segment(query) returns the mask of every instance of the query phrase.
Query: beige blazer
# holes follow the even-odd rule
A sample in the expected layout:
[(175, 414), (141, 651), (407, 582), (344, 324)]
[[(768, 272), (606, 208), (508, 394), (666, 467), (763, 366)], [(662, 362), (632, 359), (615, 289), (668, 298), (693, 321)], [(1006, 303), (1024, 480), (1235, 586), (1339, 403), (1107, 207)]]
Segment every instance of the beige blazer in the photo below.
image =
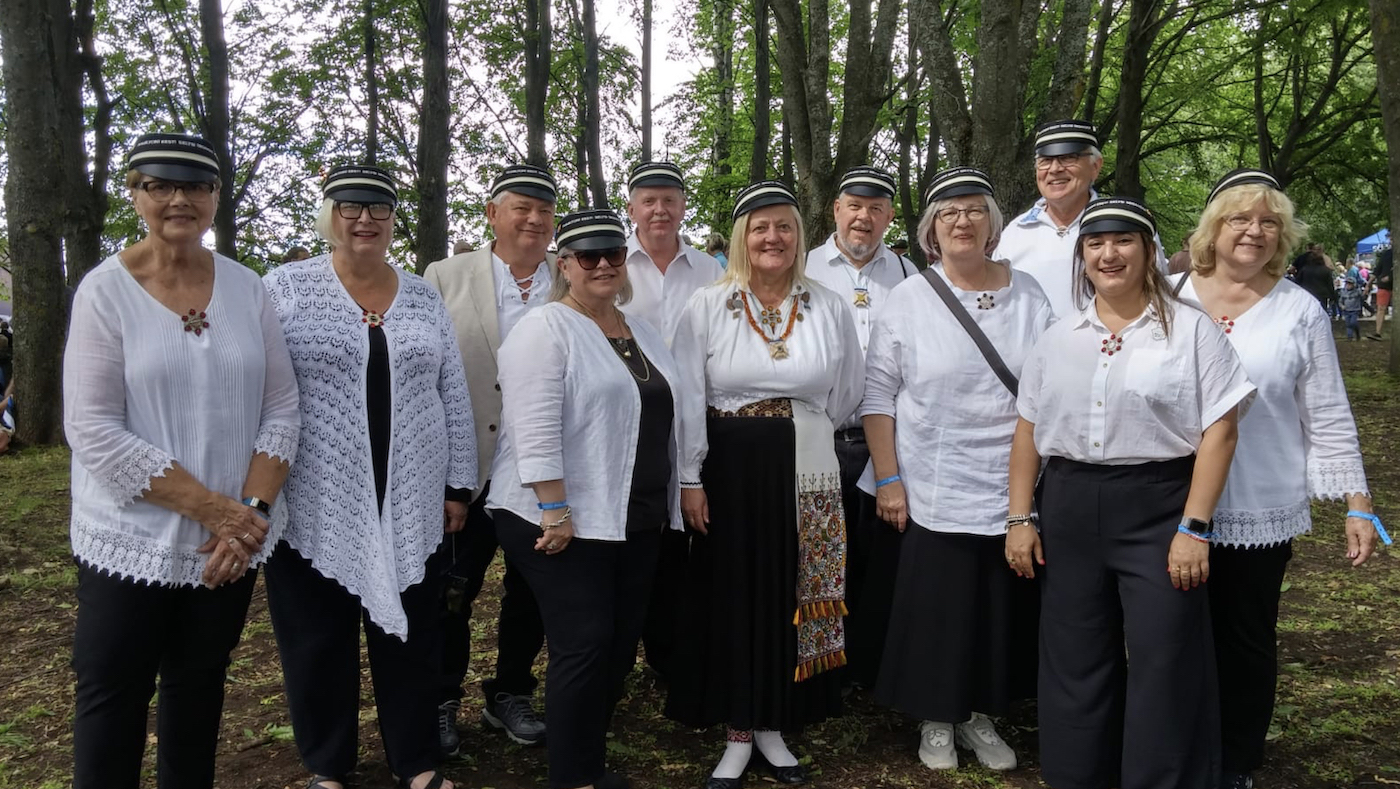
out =
[[(492, 271), (492, 252), (489, 244), (475, 251), (460, 254), (429, 264), (423, 278), (440, 293), (454, 324), (473, 407), (479, 463), (478, 480), (473, 496), (478, 498), (489, 479), (501, 423), (502, 401), (498, 375), (497, 353), (501, 344), (496, 303), (496, 287)], [(549, 254), (546, 259), (552, 266), (555, 255)]]

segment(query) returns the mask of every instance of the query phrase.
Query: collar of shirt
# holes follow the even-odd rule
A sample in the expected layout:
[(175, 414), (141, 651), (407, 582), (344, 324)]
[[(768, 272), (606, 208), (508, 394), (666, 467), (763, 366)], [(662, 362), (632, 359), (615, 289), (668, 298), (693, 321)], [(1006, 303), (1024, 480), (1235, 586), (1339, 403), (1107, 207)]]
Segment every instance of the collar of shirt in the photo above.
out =
[[(1081, 311), (1074, 326), (1076, 330), (1081, 329), (1088, 325), (1104, 333), (1112, 333), (1101, 320), (1097, 312), (1096, 306), (1092, 300), (1087, 307)], [(1125, 336), (1129, 331), (1147, 323), (1157, 321), (1157, 313), (1154, 305), (1148, 304), (1143, 313), (1123, 327), (1120, 336)]]
[[(1023, 226), (1031, 226), (1042, 223), (1050, 226), (1058, 230), (1059, 226), (1051, 219), (1046, 209), (1047, 203), (1046, 198), (1040, 197), (1033, 205), (1016, 223)], [(1076, 228), (1083, 214), (1083, 209), (1067, 227)], [(1098, 193), (1091, 188), (1089, 194), (1089, 203), (1098, 198)], [(1087, 209), (1087, 201), (1085, 207)]]
[[(655, 265), (655, 262), (641, 245), (635, 231), (628, 236), (626, 244), (627, 252), (627, 260), (630, 264), (634, 260), (644, 260)], [(692, 265), (688, 253), (693, 249), (682, 240), (678, 240), (678, 252), (668, 265), (673, 265), (678, 262), (683, 262), (687, 265)]]
[(848, 266), (855, 275), (869, 278), (879, 264), (886, 262), (896, 266), (900, 265), (899, 258), (882, 242), (868, 263), (859, 269), (848, 259), (838, 245), (836, 239), (834, 232), (821, 248), (820, 260), (824, 260), (829, 266)]
[[(493, 276), (495, 280), (497, 293), (496, 304), (498, 309), (504, 305), (507, 295), (513, 292), (519, 295), (520, 291), (515, 284), (515, 278), (508, 265), (493, 250), (491, 254), (493, 266)], [(537, 293), (548, 293), (552, 280), (548, 261), (544, 260), (537, 264), (529, 290), (531, 301), (526, 303), (532, 303)]]

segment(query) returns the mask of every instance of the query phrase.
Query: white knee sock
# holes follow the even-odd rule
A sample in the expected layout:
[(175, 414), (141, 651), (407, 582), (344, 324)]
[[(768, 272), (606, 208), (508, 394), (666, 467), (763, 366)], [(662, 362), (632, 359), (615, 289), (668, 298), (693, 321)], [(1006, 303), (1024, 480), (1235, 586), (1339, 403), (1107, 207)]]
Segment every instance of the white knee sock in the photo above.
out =
[(757, 746), (764, 757), (775, 767), (788, 767), (798, 765), (798, 760), (787, 747), (779, 731), (755, 731), (754, 739)]
[(750, 759), (753, 746), (753, 742), (742, 742), (728, 741), (722, 758), (712, 773), (712, 777), (737, 779), (741, 777)]

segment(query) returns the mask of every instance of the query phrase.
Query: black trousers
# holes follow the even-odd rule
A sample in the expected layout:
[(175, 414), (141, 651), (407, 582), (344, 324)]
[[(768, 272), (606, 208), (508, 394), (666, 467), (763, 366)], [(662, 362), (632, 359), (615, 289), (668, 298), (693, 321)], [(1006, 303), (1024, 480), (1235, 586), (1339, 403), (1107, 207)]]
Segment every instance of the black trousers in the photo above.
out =
[(660, 530), (628, 533), (625, 542), (574, 539), (566, 550), (553, 556), (534, 550), (541, 528), (507, 511), (494, 510), (500, 544), (534, 590), (544, 622), (549, 652), (545, 694), (549, 781), (551, 789), (572, 789), (596, 783), (605, 773), (606, 735), (615, 706), (622, 696), (626, 676), (634, 664), (662, 539)]
[(1041, 511), (1044, 552), (1039, 679), (1039, 712), (1042, 776), (1055, 789), (1214, 789), (1220, 774), (1219, 704), (1207, 589), (1180, 591), (1170, 585), (1166, 560), (1188, 493), (1194, 459), (1188, 458), (1130, 466), (1101, 466), (1051, 458), (1045, 470)]
[(875, 515), (875, 498), (858, 489), (857, 482), (869, 459), (869, 449), (863, 438), (847, 440), (841, 436), (848, 431), (838, 431), (834, 446), (840, 467), (843, 504), (847, 529), (846, 639), (848, 664), (845, 670), (846, 681), (868, 688), (875, 688), (886, 641), (898, 567), (902, 533)]
[(136, 789), (141, 783), (141, 764), (146, 742), (148, 708), (159, 677), (156, 733), (159, 740), (156, 770), (157, 786), (163, 789), (202, 789), (213, 786), (215, 757), (229, 656), (240, 639), (256, 577), (256, 571), (220, 588), (158, 586), (125, 580), (78, 563), (78, 607), (72, 661), (76, 676), (74, 731), (74, 788), (79, 789)]
[(680, 611), (685, 590), (684, 580), (691, 543), (690, 530), (678, 531), (668, 528), (662, 531), (656, 572), (642, 635), (642, 640), (647, 664), (665, 681), (670, 681), (676, 647), (676, 630), (680, 623)]
[(342, 777), (353, 770), (357, 762), (360, 690), (360, 628), (363, 621), (381, 737), (390, 769), (398, 777), (409, 778), (438, 766), (439, 756), (436, 724), (437, 684), (441, 645), (437, 607), (439, 595), (437, 577), (431, 564), (423, 580), (400, 594), (409, 625), (407, 642), (383, 631), (371, 621), (357, 598), (335, 581), (323, 575), (285, 541), (280, 543), (265, 568), (269, 608), (282, 662), (287, 699), (298, 749), (305, 767), (314, 774)]
[(1219, 674), (1222, 739), (1222, 767), (1227, 772), (1248, 773), (1262, 766), (1266, 738), (1274, 708), (1277, 677), (1277, 625), (1282, 581), (1292, 554), (1291, 542), (1260, 548), (1211, 547), (1209, 592), (1217, 668)]
[[(441, 604), (439, 608), (443, 637), (440, 701), (461, 700), (471, 655), (471, 619), (474, 603), (484, 584), (486, 572), (496, 556), (499, 546), (494, 522), (484, 508), (490, 483), (470, 506), (465, 526), (460, 532), (448, 534), (439, 550), (438, 560), (444, 571)], [(483, 690), (488, 700), (498, 693), (527, 696), (534, 693), (537, 681), (533, 674), (534, 661), (543, 647), (544, 631), (538, 605), (529, 586), (513, 562), (506, 558), (498, 622), (496, 674), (483, 682)]]

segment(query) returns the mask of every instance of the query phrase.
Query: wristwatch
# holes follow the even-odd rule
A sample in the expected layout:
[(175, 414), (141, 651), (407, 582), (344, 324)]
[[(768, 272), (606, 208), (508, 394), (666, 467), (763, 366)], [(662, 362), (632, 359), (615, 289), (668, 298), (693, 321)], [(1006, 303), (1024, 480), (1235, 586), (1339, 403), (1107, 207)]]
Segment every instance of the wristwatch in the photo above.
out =
[(268, 502), (256, 497), (247, 497), (242, 500), (243, 504), (253, 508), (262, 514), (265, 518), (270, 515), (270, 510), (271, 504)]
[(1213, 532), (1213, 520), (1207, 521), (1188, 517), (1184, 517), (1180, 525), (1185, 527), (1190, 531), (1196, 534), (1203, 535), (1209, 534)]

